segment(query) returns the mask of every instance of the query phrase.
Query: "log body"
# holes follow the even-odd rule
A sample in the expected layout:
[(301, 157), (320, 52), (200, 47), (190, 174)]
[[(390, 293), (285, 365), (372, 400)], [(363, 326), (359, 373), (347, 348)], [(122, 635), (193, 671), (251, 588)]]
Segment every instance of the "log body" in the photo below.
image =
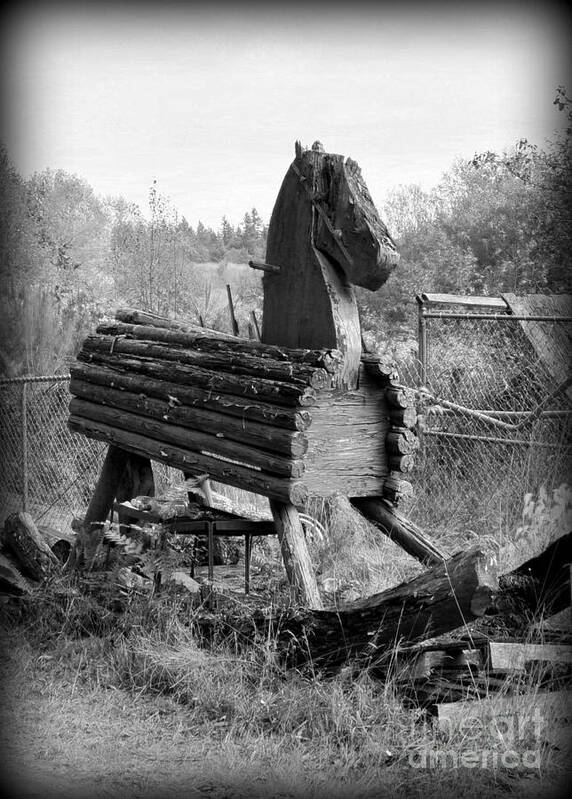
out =
[(303, 479), (310, 495), (327, 496), (340, 492), (351, 497), (370, 496), (380, 494), (389, 471), (386, 449), (386, 438), (389, 426), (388, 406), (380, 386), (366, 372), (362, 366), (359, 372), (359, 385), (355, 390), (322, 391), (318, 393), (317, 401), (312, 410), (312, 422), (306, 433), (308, 440), (308, 451), (305, 456), (306, 469)]

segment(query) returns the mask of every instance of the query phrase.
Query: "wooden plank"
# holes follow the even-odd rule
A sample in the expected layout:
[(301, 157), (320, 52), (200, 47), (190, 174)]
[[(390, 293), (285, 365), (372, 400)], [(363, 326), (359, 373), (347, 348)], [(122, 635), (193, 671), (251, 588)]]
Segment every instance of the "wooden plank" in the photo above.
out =
[(431, 293), (421, 293), (421, 298), (425, 304), (434, 305), (434, 304), (449, 305), (461, 305), (467, 307), (477, 307), (507, 309), (507, 303), (501, 298), (495, 297), (460, 295)]
[[(553, 377), (557, 385), (563, 384), (572, 373), (572, 360), (570, 356), (572, 349), (571, 323), (563, 324), (519, 320), (519, 324), (539, 359), (545, 367), (549, 375)], [(558, 299), (550, 295), (527, 295), (519, 297), (513, 294), (505, 294), (504, 297), (512, 312), (517, 316), (559, 315), (572, 316), (572, 295), (559, 295)], [(572, 385), (567, 390), (568, 397), (572, 400)]]
[(495, 642), (491, 641), (488, 646), (487, 666), (491, 671), (501, 671), (524, 670), (527, 662), (545, 662), (572, 663), (572, 645), (543, 643), (545, 644)]
[(537, 739), (549, 733), (552, 725), (561, 724), (570, 724), (572, 720), (572, 693), (565, 691), (530, 693), (520, 695), (508, 695), (498, 694), (484, 699), (443, 703), (436, 705), (438, 729), (451, 735), (460, 729), (466, 731), (480, 729), (511, 736), (522, 738), (526, 733), (535, 735)]

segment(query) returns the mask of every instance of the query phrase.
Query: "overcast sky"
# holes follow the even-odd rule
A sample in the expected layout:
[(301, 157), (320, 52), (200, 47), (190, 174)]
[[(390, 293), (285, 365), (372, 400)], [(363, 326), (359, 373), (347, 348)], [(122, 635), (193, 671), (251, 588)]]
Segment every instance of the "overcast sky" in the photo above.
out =
[(149, 186), (155, 178), (159, 189), (194, 226), (198, 220), (217, 229), (224, 214), (236, 225), (253, 205), (267, 222), (283, 176), (293, 157), (296, 138), (308, 145), (319, 138), (328, 150), (357, 159), (375, 201), (380, 205), (391, 186), (409, 183), (433, 186), (457, 156), (470, 157), (477, 151), (504, 149), (523, 136), (541, 145), (561, 121), (552, 103), (557, 85), (568, 83), (569, 30), (566, 21), (551, 3), (385, 3), (225, 4), (214, 1), (205, 6), (156, 4), (110, 5), (94, 4), (88, 12), (79, 5), (45, 3), (13, 7), (3, 21), (4, 114), (0, 132), (15, 166), (26, 176), (45, 167), (60, 168), (85, 178), (99, 195), (121, 195), (146, 209)]

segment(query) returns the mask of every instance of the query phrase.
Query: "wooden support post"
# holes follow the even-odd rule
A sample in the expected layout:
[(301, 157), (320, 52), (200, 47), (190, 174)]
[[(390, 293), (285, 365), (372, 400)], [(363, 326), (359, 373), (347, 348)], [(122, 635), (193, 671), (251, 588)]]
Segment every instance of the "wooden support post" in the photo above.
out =
[(405, 517), (383, 500), (375, 498), (353, 498), (352, 503), (359, 511), (376, 525), (380, 530), (397, 543), (409, 554), (416, 558), (426, 565), (438, 565), (447, 559), (448, 555), (437, 547), (423, 532), (420, 528)]
[(286, 571), (289, 581), (301, 603), (312, 609), (321, 609), (322, 605), (303, 530), (296, 508), (291, 504), (270, 500), (270, 506), (276, 527)]

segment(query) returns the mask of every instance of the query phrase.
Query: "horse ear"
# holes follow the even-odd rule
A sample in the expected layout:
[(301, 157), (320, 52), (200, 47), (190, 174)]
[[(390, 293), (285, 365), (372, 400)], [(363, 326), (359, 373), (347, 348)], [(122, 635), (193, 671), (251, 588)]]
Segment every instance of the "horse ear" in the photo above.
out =
[(296, 140), (295, 145), (295, 156), (297, 159), (301, 158), (302, 154), (302, 145), (300, 140)]

